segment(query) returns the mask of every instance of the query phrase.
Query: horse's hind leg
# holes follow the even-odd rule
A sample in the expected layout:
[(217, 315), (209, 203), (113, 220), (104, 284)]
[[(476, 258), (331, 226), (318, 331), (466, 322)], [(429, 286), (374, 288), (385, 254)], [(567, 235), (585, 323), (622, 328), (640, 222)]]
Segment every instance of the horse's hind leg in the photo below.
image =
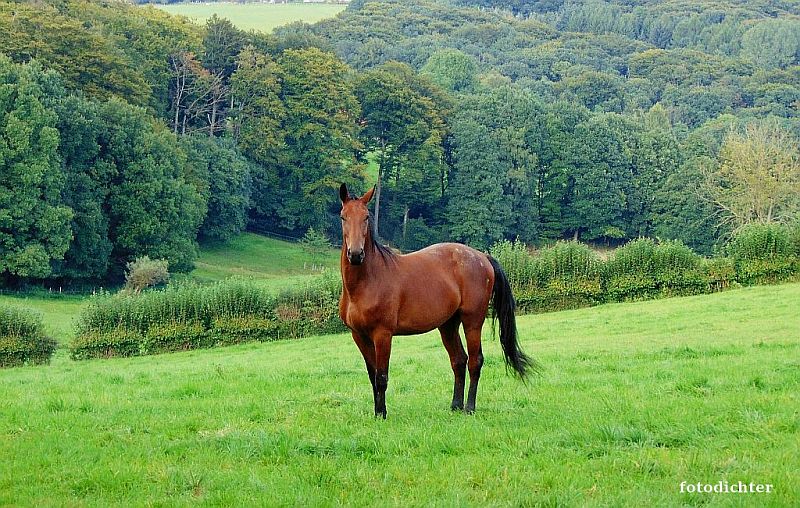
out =
[(470, 381), (465, 411), (471, 413), (475, 411), (477, 390), (482, 366), (484, 361), (481, 345), (481, 332), (483, 319), (476, 322), (465, 321), (464, 326), (467, 345), (468, 357), (468, 368), (470, 377)]
[(458, 331), (460, 323), (460, 316), (457, 314), (439, 328), (443, 344), (449, 355), (452, 369), (454, 374), (454, 382), (453, 397), (451, 407), (452, 410), (460, 410), (464, 408), (464, 395), (467, 360), (467, 355), (462, 344)]

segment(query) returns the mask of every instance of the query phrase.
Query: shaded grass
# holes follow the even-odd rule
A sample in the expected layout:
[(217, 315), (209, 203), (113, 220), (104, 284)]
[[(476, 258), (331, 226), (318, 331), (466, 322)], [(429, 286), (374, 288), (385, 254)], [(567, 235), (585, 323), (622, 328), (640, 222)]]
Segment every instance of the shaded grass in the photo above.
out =
[(228, 19), (237, 27), (244, 30), (255, 30), (265, 32), (271, 32), (276, 27), (299, 21), (311, 23), (335, 16), (344, 9), (345, 5), (327, 4), (310, 4), (296, 3), (284, 4), (244, 3), (240, 4), (225, 2), (201, 4), (183, 3), (156, 6), (170, 13), (188, 17), (198, 24), (203, 24), (214, 14)]
[[(436, 334), (395, 339), (388, 397), (389, 420), (380, 422), (371, 416), (371, 396), (362, 361), (349, 335), (338, 335), (142, 358), (72, 363), (60, 358), (50, 367), (27, 367), (0, 372), (0, 478), (0, 504), (113, 506), (206, 504), (213, 505), (557, 505), (752, 505), (797, 506), (800, 502), (800, 350), (799, 283), (780, 286), (750, 288), (711, 295), (615, 305), (518, 318), (523, 348), (546, 365), (544, 376), (524, 385), (505, 375), (498, 343), (486, 329), (485, 362), (476, 415), (453, 414), (448, 410), (452, 378), (447, 357)], [(680, 481), (712, 483), (722, 479), (774, 484), (772, 495), (680, 494)]]

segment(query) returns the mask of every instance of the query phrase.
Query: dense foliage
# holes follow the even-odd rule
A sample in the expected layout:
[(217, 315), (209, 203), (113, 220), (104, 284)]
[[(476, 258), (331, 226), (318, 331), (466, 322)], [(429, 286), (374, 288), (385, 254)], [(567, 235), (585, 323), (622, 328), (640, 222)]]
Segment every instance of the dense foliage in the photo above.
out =
[(95, 297), (78, 318), (76, 336), (70, 346), (72, 359), (123, 356), (132, 356), (211, 347), (257, 341), (266, 341), (325, 333), (341, 332), (345, 328), (338, 316), (338, 300), (341, 283), (337, 274), (327, 274), (304, 286), (281, 292), (276, 296), (266, 289), (254, 283), (234, 279), (208, 286), (189, 284), (171, 285), (164, 289), (140, 293), (103, 294)]
[(56, 348), (57, 342), (45, 334), (43, 322), (41, 316), (30, 311), (6, 306), (0, 306), (0, 367), (16, 366), (28, 364), (35, 364), (48, 363)]
[(312, 25), (291, 24), (270, 35), (244, 32), (217, 16), (201, 27), (154, 9), (104, 0), (49, 0), (33, 3), (0, 1), (0, 88), (0, 285), (13, 286), (39, 280), (121, 280), (126, 264), (139, 256), (168, 260), (171, 270), (191, 270), (199, 241), (225, 241), (246, 228), (300, 237), (310, 228), (332, 239), (338, 236), (336, 187), (343, 181), (356, 191), (376, 183), (374, 215), (382, 238), (407, 251), (441, 240), (462, 241), (486, 250), (496, 241), (518, 239), (532, 246), (568, 239), (615, 245), (641, 237), (680, 241), (705, 256), (715, 252), (731, 234), (750, 223), (792, 223), (800, 210), (800, 26), (794, 3), (595, 1), (590, 2), (475, 0), (358, 0), (335, 18)]
[(736, 232), (725, 248), (729, 257), (703, 258), (679, 241), (656, 242), (648, 238), (638, 238), (615, 250), (609, 258), (604, 260), (586, 246), (575, 242), (561, 242), (533, 253), (521, 242), (501, 241), (492, 247), (491, 252), (503, 265), (521, 309), (528, 312), (542, 312), (581, 307), (601, 303), (648, 299), (715, 292), (739, 285), (775, 283), (800, 278), (800, 252), (796, 238), (800, 237), (800, 225), (759, 225), (753, 224)]

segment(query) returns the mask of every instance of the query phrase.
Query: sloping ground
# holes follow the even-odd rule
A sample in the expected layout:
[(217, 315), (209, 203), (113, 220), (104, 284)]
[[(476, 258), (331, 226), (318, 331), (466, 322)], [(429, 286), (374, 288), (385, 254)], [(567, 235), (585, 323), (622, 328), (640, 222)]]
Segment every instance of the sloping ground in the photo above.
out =
[(271, 238), (251, 233), (243, 233), (225, 244), (204, 246), (201, 250), (199, 259), (195, 262), (196, 268), (189, 274), (190, 278), (202, 282), (210, 282), (236, 276), (256, 279), (272, 286), (279, 287), (301, 282), (312, 276), (317, 275), (323, 269), (338, 269), (339, 251), (333, 248), (321, 255), (313, 255), (305, 251), (297, 244)]
[[(371, 396), (361, 357), (347, 334), (141, 358), (72, 363), (60, 358), (51, 366), (0, 370), (0, 504), (116, 506), (209, 504), (214, 505), (518, 505), (522, 504), (679, 505), (684, 504), (797, 506), (800, 502), (800, 321), (800, 283), (778, 286), (749, 288), (711, 295), (615, 305), (518, 318), (524, 349), (545, 364), (545, 374), (525, 385), (505, 375), (497, 342), (486, 329), (486, 363), (474, 417), (448, 411), (452, 379), (446, 354), (436, 335), (395, 339), (388, 397), (389, 420), (375, 420), (371, 415)], [(771, 494), (681, 494), (680, 483), (715, 482), (772, 484)]]

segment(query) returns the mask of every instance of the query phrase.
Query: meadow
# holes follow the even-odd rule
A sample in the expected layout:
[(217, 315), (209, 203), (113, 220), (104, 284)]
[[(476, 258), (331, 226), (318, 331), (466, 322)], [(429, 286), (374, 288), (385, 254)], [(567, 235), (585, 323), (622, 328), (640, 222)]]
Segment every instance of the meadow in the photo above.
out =
[[(347, 334), (136, 358), (74, 363), (59, 355), (50, 366), (17, 368), (0, 371), (0, 505), (157, 506), (211, 505), (400, 505), (404, 506), (595, 505), (797, 506), (800, 502), (800, 317), (796, 312), (800, 283), (739, 289), (717, 294), (611, 305), (518, 318), (523, 348), (546, 366), (543, 375), (525, 385), (505, 374), (499, 346), (487, 327), (484, 334), (486, 357), (476, 415), (449, 411), (452, 377), (446, 353), (436, 334), (394, 339), (386, 421), (372, 418), (371, 395), (360, 355)], [(714, 483), (720, 480), (773, 484), (772, 494), (680, 494), (681, 481)]]
[(238, 3), (218, 2), (216, 3), (181, 3), (164, 5), (160, 4), (155, 6), (172, 14), (185, 16), (197, 23), (202, 24), (214, 14), (228, 19), (237, 27), (243, 30), (255, 30), (265, 32), (271, 32), (276, 27), (299, 21), (313, 23), (328, 18), (333, 17), (343, 10), (346, 6), (335, 4), (310, 4), (298, 3), (278, 4), (256, 3)]

